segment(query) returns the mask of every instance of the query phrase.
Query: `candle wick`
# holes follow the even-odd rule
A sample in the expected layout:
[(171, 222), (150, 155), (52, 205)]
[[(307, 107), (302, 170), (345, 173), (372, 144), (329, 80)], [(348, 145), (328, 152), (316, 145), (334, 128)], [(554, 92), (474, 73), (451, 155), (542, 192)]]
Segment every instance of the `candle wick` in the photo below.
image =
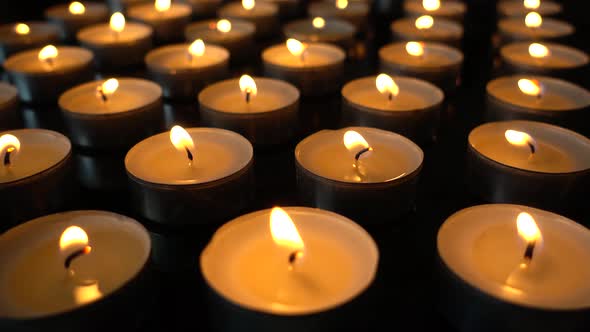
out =
[(89, 246), (85, 246), (85, 247), (79, 250), (75, 251), (67, 257), (64, 263), (64, 267), (67, 269), (69, 269), (73, 260), (83, 255), (87, 254), (91, 252), (91, 247)]
[(251, 96), (251, 92), (250, 88), (247, 88), (245, 92), (245, 99), (246, 103), (250, 103)]
[(118, 41), (120, 36), (119, 35), (119, 31), (113, 31), (113, 36), (115, 41)]
[(535, 145), (531, 142), (530, 141), (528, 142), (527, 143), (529, 147), (531, 152), (531, 156), (533, 156), (535, 154), (536, 150), (536, 149)]
[(305, 55), (307, 51), (308, 50), (305, 50), (301, 53), (300, 58), (302, 65), (305, 65)]
[(359, 168), (359, 160), (362, 155), (370, 151), (373, 151), (373, 148), (369, 147), (365, 148), (364, 148), (357, 153), (356, 153), (354, 158), (355, 160), (353, 165), (357, 174), (358, 174), (361, 179), (365, 177), (365, 174), (361, 173), (360, 169)]
[(48, 65), (48, 66), (52, 68), (54, 67), (54, 63), (53, 58), (49, 57), (45, 59), (45, 61)]
[(106, 103), (108, 101), (108, 97), (107, 96), (104, 92), (102, 87), (100, 85), (97, 89), (97, 91), (103, 103)]
[(188, 157), (190, 163), (191, 165), (194, 159), (193, 155), (189, 148), (186, 146), (185, 145), (185, 150), (187, 154), (187, 159)]
[(297, 261), (301, 259), (304, 255), (303, 251), (299, 250), (296, 250), (289, 255), (288, 260), (289, 266), (289, 270), (293, 270), (295, 265)]
[(11, 156), (12, 152), (16, 149), (13, 147), (9, 147), (6, 151), (6, 155), (5, 153), (3, 164), (7, 167), (11, 165)]
[(388, 96), (388, 100), (390, 103), (393, 99), (393, 93), (389, 92)]
[(530, 243), (529, 241), (525, 250), (524, 257), (524, 258), (527, 263), (531, 261), (533, 257), (536, 241), (530, 241)]

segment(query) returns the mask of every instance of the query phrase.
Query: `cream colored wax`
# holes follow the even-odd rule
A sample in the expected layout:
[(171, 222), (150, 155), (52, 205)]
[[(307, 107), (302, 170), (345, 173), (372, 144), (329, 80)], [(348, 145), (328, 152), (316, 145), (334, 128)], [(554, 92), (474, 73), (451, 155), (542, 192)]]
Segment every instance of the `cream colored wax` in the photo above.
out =
[(391, 26), (391, 29), (398, 34), (410, 39), (420, 40), (459, 39), (463, 36), (463, 28), (459, 24), (449, 20), (439, 18), (435, 18), (433, 26), (427, 29), (418, 29), (415, 25), (415, 18), (405, 18), (394, 21)]
[(66, 46), (58, 46), (58, 55), (53, 59), (52, 64), (39, 60), (38, 56), (40, 49), (25, 51), (16, 54), (7, 59), (4, 64), (6, 70), (15, 72), (33, 74), (38, 74), (56, 72), (65, 72), (85, 66), (92, 61), (93, 56), (91, 52), (83, 48)]
[(420, 56), (416, 56), (409, 54), (406, 50), (406, 42), (400, 42), (387, 45), (380, 49), (379, 54), (381, 60), (387, 62), (412, 67), (436, 70), (437, 68), (457, 65), (463, 61), (463, 54), (456, 49), (439, 43), (429, 42), (423, 43), (424, 54)]
[[(582, 226), (564, 217), (548, 212), (524, 206), (502, 204), (479, 205), (462, 210), (449, 217), (439, 230), (437, 241), (438, 252), (446, 265), (463, 280), (484, 292), (502, 300), (521, 305), (552, 310), (568, 310), (586, 308), (590, 307), (590, 267), (587, 263), (590, 258), (590, 232)], [(541, 233), (542, 238), (536, 245), (532, 260), (528, 268), (520, 268), (527, 243), (518, 234), (516, 223), (517, 216), (522, 212), (527, 212), (533, 217)]]
[(190, 163), (186, 152), (177, 150), (170, 140), (170, 133), (166, 132), (148, 138), (139, 143), (130, 150), (125, 159), (125, 165), (128, 172), (135, 177), (147, 182), (174, 185), (185, 185), (205, 183), (225, 178), (241, 170), (251, 162), (253, 155), (252, 145), (244, 138), (238, 134), (227, 130), (212, 128), (186, 128), (194, 143), (193, 155), (194, 161)]
[[(148, 259), (151, 245), (147, 231), (135, 220), (109, 212), (95, 211), (74, 211), (42, 217), (16, 227), (0, 236), (0, 316), (19, 319), (40, 317), (65, 312), (107, 296), (122, 287), (139, 273)], [(91, 252), (75, 259), (71, 266), (75, 276), (70, 275), (64, 266), (64, 257), (59, 246), (61, 234), (70, 226), (74, 225), (82, 228), (87, 234)], [(87, 288), (89, 283), (93, 285), (93, 289)]]
[[(469, 145), (484, 156), (499, 163), (516, 168), (531, 171), (547, 173), (566, 173), (582, 171), (590, 168), (590, 140), (572, 131), (559, 127), (538, 122), (526, 121), (504, 121), (485, 124), (473, 130), (468, 137)], [(510, 129), (527, 133), (535, 140), (537, 145), (536, 152), (532, 156), (528, 146), (514, 146), (505, 139), (505, 132)]]
[(152, 34), (152, 28), (144, 24), (131, 22), (127, 22), (124, 29), (120, 32), (113, 32), (109, 24), (101, 24), (85, 28), (78, 33), (77, 37), (80, 41), (94, 45), (115, 45), (119, 43), (128, 43), (146, 38)]
[(162, 92), (161, 88), (153, 82), (141, 79), (129, 78), (118, 78), (119, 85), (116, 91), (108, 96), (107, 101), (103, 101), (97, 94), (97, 88), (103, 84), (103, 80), (86, 83), (66, 91), (59, 99), (59, 104), (61, 108), (70, 112), (92, 115), (100, 115), (135, 111), (145, 106), (152, 104), (161, 98)]
[(301, 315), (326, 311), (351, 300), (364, 291), (372, 282), (376, 272), (378, 259), (378, 250), (372, 238), (359, 226), (346, 218), (330, 212), (309, 208), (292, 207), (285, 209), (293, 221), (305, 245), (304, 257), (294, 265), (294, 269), (289, 270), (288, 259), (290, 252), (273, 241), (269, 226), (270, 210), (258, 211), (238, 218), (224, 225), (216, 233), (200, 257), (201, 269), (207, 283), (220, 295), (229, 301), (248, 309), (279, 315)]
[(264, 61), (276, 66), (292, 68), (310, 68), (328, 66), (343, 62), (346, 56), (344, 52), (338, 47), (322, 43), (314, 43), (308, 45), (303, 57), (294, 55), (290, 52), (285, 44), (276, 45), (266, 49), (262, 55)]
[[(502, 77), (489, 82), (487, 86), (487, 93), (497, 99), (506, 103), (528, 108), (547, 111), (567, 111), (577, 109), (581, 109), (590, 106), (590, 92), (580, 86), (558, 79), (540, 76), (522, 75)], [(525, 94), (519, 89), (518, 84), (519, 79), (536, 79), (542, 86), (542, 92), (540, 97), (528, 95)]]
[(528, 40), (548, 38), (558, 38), (567, 36), (574, 33), (574, 27), (570, 24), (566, 22), (549, 18), (543, 18), (541, 26), (534, 28), (526, 27), (524, 18), (520, 17), (516, 18), (509, 18), (500, 20), (498, 24), (498, 29), (504, 34), (513, 36), (517, 39), (524, 39)]
[(530, 55), (529, 50), (530, 42), (519, 42), (507, 45), (501, 48), (500, 52), (503, 59), (508, 62), (512, 63), (516, 65), (538, 68), (555, 69), (565, 69), (585, 66), (589, 63), (589, 59), (588, 55), (581, 51), (571, 47), (554, 43), (541, 43), (550, 51), (547, 56), (540, 58), (534, 57)]
[(438, 9), (430, 11), (425, 9), (423, 5), (423, 1), (419, 0), (405, 0), (404, 3), (404, 10), (412, 16), (430, 15), (434, 17), (454, 17), (461, 16), (465, 13), (466, 9), (466, 5), (462, 2), (458, 1), (441, 1)]
[(10, 134), (16, 137), (20, 142), (20, 149), (11, 156), (11, 163), (8, 167), (0, 163), (0, 184), (8, 183), (20, 180), (37, 174), (52, 168), (66, 158), (71, 152), (71, 143), (66, 137), (59, 133), (53, 131), (42, 129), (21, 129), (2, 132), (0, 132), (0, 136), (6, 134)]
[(248, 10), (243, 7), (241, 2), (235, 2), (229, 3), (221, 8), (218, 13), (218, 16), (222, 18), (238, 18), (250, 21), (262, 17), (270, 17), (278, 15), (278, 6), (273, 3), (267, 3), (260, 1), (255, 3), (255, 5), (252, 9)]
[[(498, 3), (498, 9), (499, 13), (503, 16), (514, 17), (521, 17), (523, 18), (534, 9), (525, 8), (523, 1), (519, 0), (503, 0)], [(562, 10), (562, 6), (555, 2), (548, 0), (542, 0), (539, 7), (533, 10), (543, 16), (544, 17), (559, 14)]]
[(252, 96), (249, 103), (247, 103), (243, 93), (241, 92), (238, 79), (225, 80), (212, 85), (203, 90), (199, 95), (199, 103), (213, 110), (228, 113), (246, 113), (246, 114), (271, 112), (283, 109), (295, 103), (299, 98), (299, 91), (291, 85), (285, 82), (273, 79), (258, 77), (253, 77), (258, 89), (256, 96)]
[[(307, 170), (321, 177), (343, 182), (360, 183), (376, 183), (394, 180), (410, 174), (419, 168), (422, 163), (423, 157), (423, 151), (405, 137), (391, 132), (372, 128), (351, 127), (338, 130), (324, 130), (314, 134), (300, 142), (296, 149), (295, 154), (297, 161)], [(360, 176), (354, 166), (355, 160), (355, 151), (348, 151), (343, 142), (344, 133), (349, 130), (354, 130), (362, 135), (373, 150), (365, 156), (360, 156), (359, 165), (363, 170), (364, 176)]]
[(165, 21), (190, 16), (192, 12), (191, 6), (183, 3), (179, 3), (172, 1), (170, 8), (161, 12), (157, 11), (153, 3), (142, 4), (131, 6), (128, 10), (128, 14), (131, 18), (152, 24), (157, 24), (157, 22)]
[(167, 72), (174, 71), (179, 71), (210, 67), (221, 64), (228, 61), (230, 55), (228, 51), (224, 48), (212, 45), (205, 45), (205, 50), (203, 54), (199, 56), (193, 56), (189, 57), (188, 49), (190, 45), (188, 44), (178, 44), (176, 45), (169, 45), (153, 51), (146, 57), (146, 61), (149, 65)]
[(250, 22), (236, 19), (230, 19), (231, 30), (227, 32), (222, 32), (217, 29), (217, 20), (212, 20), (193, 23), (188, 26), (185, 31), (186, 40), (191, 42), (197, 39), (201, 39), (207, 43), (210, 43), (222, 45), (247, 38), (253, 36), (255, 32), (255, 25)]

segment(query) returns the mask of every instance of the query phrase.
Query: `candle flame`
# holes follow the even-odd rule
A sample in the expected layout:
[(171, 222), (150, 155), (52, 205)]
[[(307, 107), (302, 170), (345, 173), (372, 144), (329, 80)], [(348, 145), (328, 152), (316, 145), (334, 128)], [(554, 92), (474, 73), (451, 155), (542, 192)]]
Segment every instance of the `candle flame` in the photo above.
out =
[(216, 24), (216, 29), (221, 32), (224, 33), (230, 32), (232, 28), (231, 22), (229, 20), (225, 19), (220, 19)]
[(379, 74), (376, 79), (376, 86), (379, 92), (383, 94), (388, 94), (392, 96), (393, 97), (397, 96), (399, 93), (399, 88), (398, 86), (390, 76), (386, 74)]
[(38, 55), (38, 59), (41, 61), (50, 61), (54, 59), (58, 56), (58, 50), (55, 46), (51, 45), (48, 45), (41, 49)]
[(59, 241), (59, 247), (61, 252), (69, 252), (84, 249), (88, 246), (89, 241), (87, 233), (80, 227), (76, 226), (71, 226), (66, 228), (62, 234)]
[(257, 95), (257, 86), (254, 80), (251, 76), (247, 75), (242, 75), (239, 80), (239, 86), (242, 93), (245, 97), (248, 93), (251, 97), (253, 97)]
[(528, 51), (531, 57), (538, 58), (543, 58), (549, 55), (550, 53), (549, 49), (545, 46), (543, 44), (537, 43), (533, 43), (529, 45)]
[(22, 35), (26, 35), (30, 33), (30, 28), (27, 24), (21, 23), (19, 23), (15, 25), (14, 30), (17, 34)]
[(119, 12), (115, 12), (111, 17), (110, 20), (110, 27), (112, 31), (116, 32), (120, 32), (124, 30), (126, 23), (126, 22), (125, 18), (123, 14)]
[(530, 28), (537, 28), (541, 26), (542, 24), (542, 19), (541, 15), (536, 12), (531, 12), (526, 15), (525, 20), (525, 25)]
[(175, 125), (170, 131), (170, 141), (178, 151), (186, 152), (188, 148), (188, 150), (192, 153), (194, 149), (194, 142), (192, 138), (188, 132), (181, 126)]
[(165, 12), (169, 10), (171, 6), (171, 0), (155, 0), (154, 6), (156, 10), (157, 11), (161, 13)]
[(188, 49), (190, 54), (197, 57), (203, 56), (205, 52), (205, 44), (202, 39), (197, 39), (192, 43), (191, 43)]
[(242, 7), (246, 10), (252, 10), (255, 6), (255, 0), (242, 0)]
[(299, 57), (304, 53), (308, 46), (304, 44), (297, 40), (297, 39), (296, 39), (291, 38), (287, 39), (286, 44), (287, 48), (292, 55)]
[[(10, 164), (10, 160), (14, 160), (14, 159), (20, 150), (21, 145), (20, 142), (16, 136), (9, 134), (5, 134), (0, 137), (0, 160), (6, 160), (6, 153), (10, 154), (10, 158), (8, 161)], [(6, 167), (6, 162), (5, 165)]]
[(363, 136), (359, 133), (353, 130), (347, 130), (343, 136), (343, 142), (346, 148), (351, 152), (356, 153), (361, 150), (365, 149), (370, 148), (370, 146)]
[(315, 17), (312, 21), (312, 23), (313, 27), (317, 29), (321, 29), (325, 27), (326, 22), (325, 21), (322, 17)]
[(336, 0), (335, 7), (341, 10), (342, 10), (347, 8), (349, 3), (348, 0)]
[(441, 4), (440, 5), (440, 0), (423, 0), (422, 3), (424, 9), (428, 11), (435, 11), (439, 9)]
[(405, 48), (408, 54), (412, 55), (413, 56), (422, 56), (424, 53), (424, 43), (411, 41), (406, 44)]
[(531, 10), (535, 10), (539, 8), (540, 6), (540, 0), (524, 0), (523, 5), (524, 3), (524, 7)]
[(84, 5), (80, 2), (76, 1), (69, 4), (69, 12), (74, 15), (81, 15), (85, 13), (86, 9)]
[(531, 147), (532, 151), (536, 150), (536, 142), (534, 138), (528, 134), (529, 133), (513, 130), (505, 130), (505, 136), (506, 140), (511, 144), (517, 146), (523, 146), (527, 145)]
[(289, 215), (282, 209), (278, 207), (276, 207), (271, 210), (270, 219), (270, 228), (273, 241), (279, 246), (284, 247), (292, 251), (300, 251), (304, 249), (304, 243), (295, 225)]
[(118, 80), (114, 78), (110, 78), (102, 83), (97, 89), (100, 93), (101, 95), (108, 96), (113, 94), (118, 89), (119, 85), (119, 84)]
[(541, 237), (541, 233), (534, 219), (530, 214), (525, 212), (521, 212), (517, 217), (517, 229), (519, 234), (525, 241), (530, 242), (538, 241)]
[(519, 88), (524, 94), (537, 97), (541, 94), (543, 89), (542, 85), (538, 80), (534, 79), (519, 79), (517, 84)]
[(423, 15), (423, 16), (418, 17), (415, 22), (415, 27), (420, 30), (426, 29), (430, 29), (433, 25), (434, 24), (434, 20), (432, 16), (427, 15)]

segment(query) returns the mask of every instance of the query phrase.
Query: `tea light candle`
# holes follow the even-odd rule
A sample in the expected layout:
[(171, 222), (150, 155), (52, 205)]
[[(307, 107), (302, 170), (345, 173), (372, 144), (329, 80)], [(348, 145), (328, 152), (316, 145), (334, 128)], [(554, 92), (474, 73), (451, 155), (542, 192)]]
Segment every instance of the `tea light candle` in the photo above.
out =
[(18, 127), (19, 122), (18, 103), (18, 93), (17, 89), (13, 86), (2, 82), (0, 82), (0, 130), (4, 130)]
[(93, 75), (92, 63), (93, 57), (92, 53), (84, 48), (64, 46), (57, 48), (51, 44), (41, 49), (20, 52), (10, 57), (5, 61), (4, 65), (9, 77), (19, 91), (19, 96), (22, 101), (35, 104), (54, 103), (62, 92), (75, 85), (92, 79)]
[(586, 133), (590, 127), (585, 119), (590, 108), (590, 92), (581, 87), (563, 80), (539, 76), (521, 76), (513, 76), (501, 77), (488, 83), (487, 88), (487, 119), (492, 121), (499, 120), (510, 120), (514, 119), (533, 120), (551, 123), (566, 127)]
[(338, 130), (322, 130), (304, 139), (296, 146), (295, 153), (298, 191), (302, 200), (308, 205), (340, 213), (364, 224), (389, 222), (407, 213), (413, 209), (416, 193), (417, 180), (423, 164), (423, 151), (409, 139), (395, 133), (379, 129), (363, 127), (351, 127)]
[(257, 38), (267, 38), (277, 34), (277, 31), (279, 27), (278, 12), (279, 10), (277, 5), (273, 3), (264, 2), (252, 0), (243, 0), (240, 2), (231, 2), (222, 7), (218, 11), (218, 15), (220, 18), (227, 19), (231, 21), (236, 20), (244, 20), (250, 22), (255, 25), (255, 34)]
[(535, 0), (515, 1), (505, 0), (499, 2), (497, 6), (498, 12), (501, 17), (524, 17), (531, 11), (535, 11), (543, 16), (554, 16), (559, 15), (562, 11), (562, 4), (548, 0)]
[(185, 27), (190, 22), (192, 13), (192, 7), (187, 4), (174, 2), (173, 4), (170, 0), (155, 0), (154, 3), (141, 4), (133, 6), (128, 9), (128, 16), (132, 19), (150, 25), (154, 30), (155, 39), (161, 43), (168, 43), (182, 40)]
[(43, 22), (25, 22), (23, 23), (19, 23), (0, 25), (0, 66), (10, 56), (24, 50), (41, 47), (48, 44), (59, 42), (59, 31), (55, 25)]
[(200, 38), (189, 44), (182, 44), (170, 45), (159, 48), (152, 51), (146, 56), (145, 61), (149, 71), (154, 80), (159, 83), (163, 90), (164, 96), (173, 99), (178, 99), (193, 100), (202, 88), (227, 76), (229, 71), (229, 60), (230, 54), (225, 48), (204, 43)]
[(544, 123), (529, 121), (503, 121), (484, 124), (471, 131), (468, 140), (468, 179), (474, 193), (487, 201), (496, 203), (509, 202), (547, 208), (562, 208), (573, 202), (576, 196), (585, 192), (590, 175), (590, 140), (583, 136), (567, 129)]
[(392, 33), (395, 40), (404, 41), (422, 41), (437, 42), (450, 45), (455, 47), (460, 48), (463, 35), (463, 27), (459, 24), (450, 20), (439, 18), (434, 18), (429, 15), (424, 15), (417, 18), (405, 18), (394, 21), (391, 26)]
[(154, 134), (161, 129), (162, 104), (162, 89), (156, 84), (147, 80), (131, 78), (112, 79), (89, 82), (75, 87), (67, 91), (60, 97), (59, 102), (70, 137), (75, 145), (96, 149), (128, 148), (144, 138)]
[(365, 31), (370, 7), (365, 1), (339, 0), (326, 0), (324, 1), (310, 3), (308, 10), (308, 14), (312, 17), (335, 18), (341, 19), (350, 22), (359, 31)]
[(212, 128), (190, 128), (186, 130), (176, 125), (171, 131), (152, 136), (134, 146), (125, 157), (125, 165), (130, 181), (130, 186), (135, 209), (144, 217), (155, 222), (173, 225), (201, 225), (228, 220), (247, 207), (250, 202), (252, 193), (248, 189), (251, 184), (251, 175), (253, 156), (253, 149), (248, 140), (236, 133), (227, 130)]
[(222, 4), (223, 0), (182, 0), (188, 4), (192, 7), (192, 13), (193, 17), (200, 18), (204, 18), (215, 17), (217, 9)]
[(441, 18), (455, 21), (462, 22), (466, 11), (466, 6), (463, 2), (450, 0), (452, 1), (428, 0), (405, 0), (403, 5), (405, 14), (406, 16), (415, 18), (424, 15), (429, 15), (436, 18)]
[(197, 39), (201, 39), (205, 42), (221, 46), (227, 49), (231, 53), (230, 61), (235, 62), (246, 62), (252, 55), (253, 51), (251, 45), (255, 43), (254, 38), (256, 29), (254, 24), (249, 22), (235, 19), (230, 20), (224, 19), (219, 20), (211, 20), (198, 22), (190, 24), (185, 30), (185, 37), (187, 41), (191, 42)]
[[(3, 199), (3, 207), (0, 211), (0, 217), (2, 221), (0, 228), (3, 230), (18, 223), (64, 208), (74, 185), (71, 179), (72, 167), (70, 142), (66, 137), (59, 133), (43, 129), (20, 129), (0, 133), (0, 194)], [(27, 202), (27, 208), (23, 208), (22, 203)]]
[(75, 41), (77, 32), (83, 27), (108, 21), (109, 15), (107, 6), (102, 3), (74, 1), (68, 4), (63, 4), (52, 6), (45, 11), (45, 17), (51, 22), (55, 24), (59, 27), (62, 40), (67, 41)]
[(537, 12), (531, 12), (524, 18), (520, 17), (512, 18), (506, 18), (499, 21), (498, 26), (498, 30), (501, 40), (501, 44), (506, 44), (511, 42), (520, 41), (545, 40), (561, 40), (565, 39), (573, 34), (575, 30), (573, 26), (567, 22), (549, 18), (543, 19)]
[(579, 50), (563, 45), (552, 43), (538, 43), (520, 42), (506, 45), (500, 49), (500, 54), (503, 64), (503, 70), (510, 74), (518, 73), (542, 75), (582, 81), (587, 77), (587, 73), (589, 58), (587, 54)]
[[(127, 23), (123, 14), (117, 12), (112, 15), (109, 24), (104, 24), (96, 25), (82, 29), (76, 36), (81, 45), (89, 49), (94, 53), (96, 63), (100, 69), (106, 70), (126, 68), (136, 66), (143, 63), (145, 54), (152, 48), (153, 29), (149, 26), (141, 23)], [(120, 55), (125, 53), (125, 57)]]
[(295, 39), (288, 39), (286, 43), (272, 46), (264, 50), (262, 54), (265, 75), (271, 77), (287, 81), (297, 86), (303, 96), (314, 96), (323, 95), (335, 92), (339, 89), (342, 79), (346, 54), (338, 47), (329, 44), (319, 43), (304, 44)]
[(334, 18), (329, 18), (325, 19), (321, 17), (314, 17), (316, 18), (299, 20), (286, 24), (283, 29), (284, 35), (288, 38), (293, 38), (305, 43), (309, 43), (318, 42), (334, 44), (340, 46), (345, 50), (349, 50), (354, 46), (356, 30), (354, 26), (346, 21)]
[(256, 330), (288, 330), (296, 319), (298, 327), (304, 330), (326, 330), (348, 326), (358, 315), (359, 309), (366, 305), (366, 294), (376, 275), (379, 256), (378, 248), (369, 234), (353, 221), (339, 215), (323, 210), (301, 207), (289, 207), (254, 212), (235, 219), (219, 228), (200, 256), (200, 269), (206, 283), (212, 291), (212, 310), (222, 311), (219, 317), (226, 317), (214, 323), (224, 329), (231, 329), (228, 320), (233, 322), (237, 319), (244, 324)]
[(232, 130), (243, 135), (255, 145), (274, 145), (287, 142), (295, 136), (298, 125), (298, 115), (299, 91), (289, 83), (278, 80), (258, 77), (254, 78), (244, 74), (240, 79), (231, 79), (214, 84), (204, 89), (198, 96), (201, 120), (204, 125)]
[(380, 74), (351, 81), (342, 88), (342, 116), (344, 124), (373, 127), (396, 132), (420, 143), (427, 143), (432, 141), (438, 128), (438, 124), (444, 98), (443, 92), (435, 86), (425, 81), (408, 77), (395, 77), (395, 80), (386, 74)]
[(463, 53), (458, 49), (438, 43), (413, 42), (405, 42), (388, 44), (379, 50), (380, 68), (382, 72), (393, 75), (398, 75), (415, 77), (435, 84), (447, 94), (454, 92), (459, 83), (463, 58)]
[(145, 295), (148, 259), (150, 255), (151, 245), (148, 233), (140, 223), (125, 216), (103, 211), (71, 211), (37, 218), (12, 229), (0, 236), (0, 262), (3, 268), (0, 274), (0, 326), (9, 330), (96, 330), (110, 325), (125, 326), (124, 322), (131, 324)]
[(491, 204), (471, 207), (460, 211), (449, 217), (439, 229), (437, 237), (438, 269), (442, 304), (441, 308), (455, 327), (462, 331), (477, 330), (482, 326), (497, 331), (585, 331), (588, 327), (588, 316), (590, 305), (590, 289), (585, 281), (590, 275), (590, 269), (586, 263), (590, 255), (590, 231), (571, 220), (553, 213), (521, 205)]

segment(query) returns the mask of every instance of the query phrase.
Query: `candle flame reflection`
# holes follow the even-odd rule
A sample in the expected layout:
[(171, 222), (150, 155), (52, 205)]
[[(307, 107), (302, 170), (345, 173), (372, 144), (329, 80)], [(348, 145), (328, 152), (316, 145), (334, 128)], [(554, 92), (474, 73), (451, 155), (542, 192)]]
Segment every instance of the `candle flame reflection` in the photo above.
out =
[(419, 57), (423, 55), (424, 53), (424, 44), (421, 42), (418, 42), (413, 41), (406, 43), (406, 44), (405, 48), (408, 54)]
[(325, 21), (322, 17), (315, 17), (312, 21), (312, 23), (313, 27), (317, 29), (321, 29), (325, 27), (326, 22)]
[(229, 20), (225, 19), (220, 19), (216, 24), (216, 29), (221, 32), (224, 33), (230, 32), (232, 28), (231, 22)]
[(549, 49), (545, 46), (543, 44), (537, 43), (531, 43), (528, 48), (529, 55), (532, 57), (537, 58), (543, 58), (549, 55), (550, 53)]
[(75, 300), (77, 304), (84, 304), (92, 302), (102, 297), (103, 295), (99, 288), (98, 281), (91, 281), (87, 284), (81, 285), (77, 285), (74, 289), (73, 295)]
[(415, 27), (420, 30), (426, 29), (430, 29), (433, 25), (434, 24), (434, 20), (432, 16), (427, 15), (423, 15), (423, 16), (418, 17), (415, 22)]
[(538, 97), (541, 95), (543, 88), (542, 84), (537, 80), (535, 79), (519, 79), (517, 83), (519, 88), (521, 92), (527, 95)]
[(255, 6), (255, 0), (242, 0), (242, 7), (246, 10), (252, 10)]
[(155, 0), (154, 6), (156, 10), (157, 11), (161, 13), (169, 10), (171, 6), (171, 0)]
[(424, 9), (428, 11), (435, 11), (439, 9), (440, 7), (440, 0), (423, 0), (422, 3)]
[(84, 5), (81, 3), (76, 1), (71, 3), (70, 4), (68, 9), (71, 14), (76, 15), (80, 15), (84, 14), (86, 10)]
[(9, 134), (5, 134), (0, 137), (0, 160), (2, 160), (4, 166), (10, 166), (13, 161), (20, 150), (21, 145), (20, 142), (16, 136)]
[(30, 32), (30, 28), (27, 24), (21, 23), (19, 23), (15, 25), (14, 30), (18, 35), (28, 35)]
[(126, 22), (125, 18), (123, 14), (119, 12), (113, 13), (110, 19), (110, 27), (112, 31), (117, 32), (121, 32), (125, 29)]
[(538, 9), (540, 6), (540, 0), (524, 0), (523, 3), (525, 8), (532, 10)]
[(541, 15), (536, 12), (529, 12), (525, 17), (525, 25), (530, 28), (537, 28), (541, 26), (542, 24), (542, 19)]
[(338, 9), (342, 10), (347, 8), (349, 4), (348, 0), (336, 0), (335, 5)]
[(271, 211), (269, 224), (273, 240), (278, 246), (283, 247), (292, 251), (300, 251), (304, 249), (304, 243), (295, 225), (289, 215), (282, 209), (278, 207), (274, 207)]

